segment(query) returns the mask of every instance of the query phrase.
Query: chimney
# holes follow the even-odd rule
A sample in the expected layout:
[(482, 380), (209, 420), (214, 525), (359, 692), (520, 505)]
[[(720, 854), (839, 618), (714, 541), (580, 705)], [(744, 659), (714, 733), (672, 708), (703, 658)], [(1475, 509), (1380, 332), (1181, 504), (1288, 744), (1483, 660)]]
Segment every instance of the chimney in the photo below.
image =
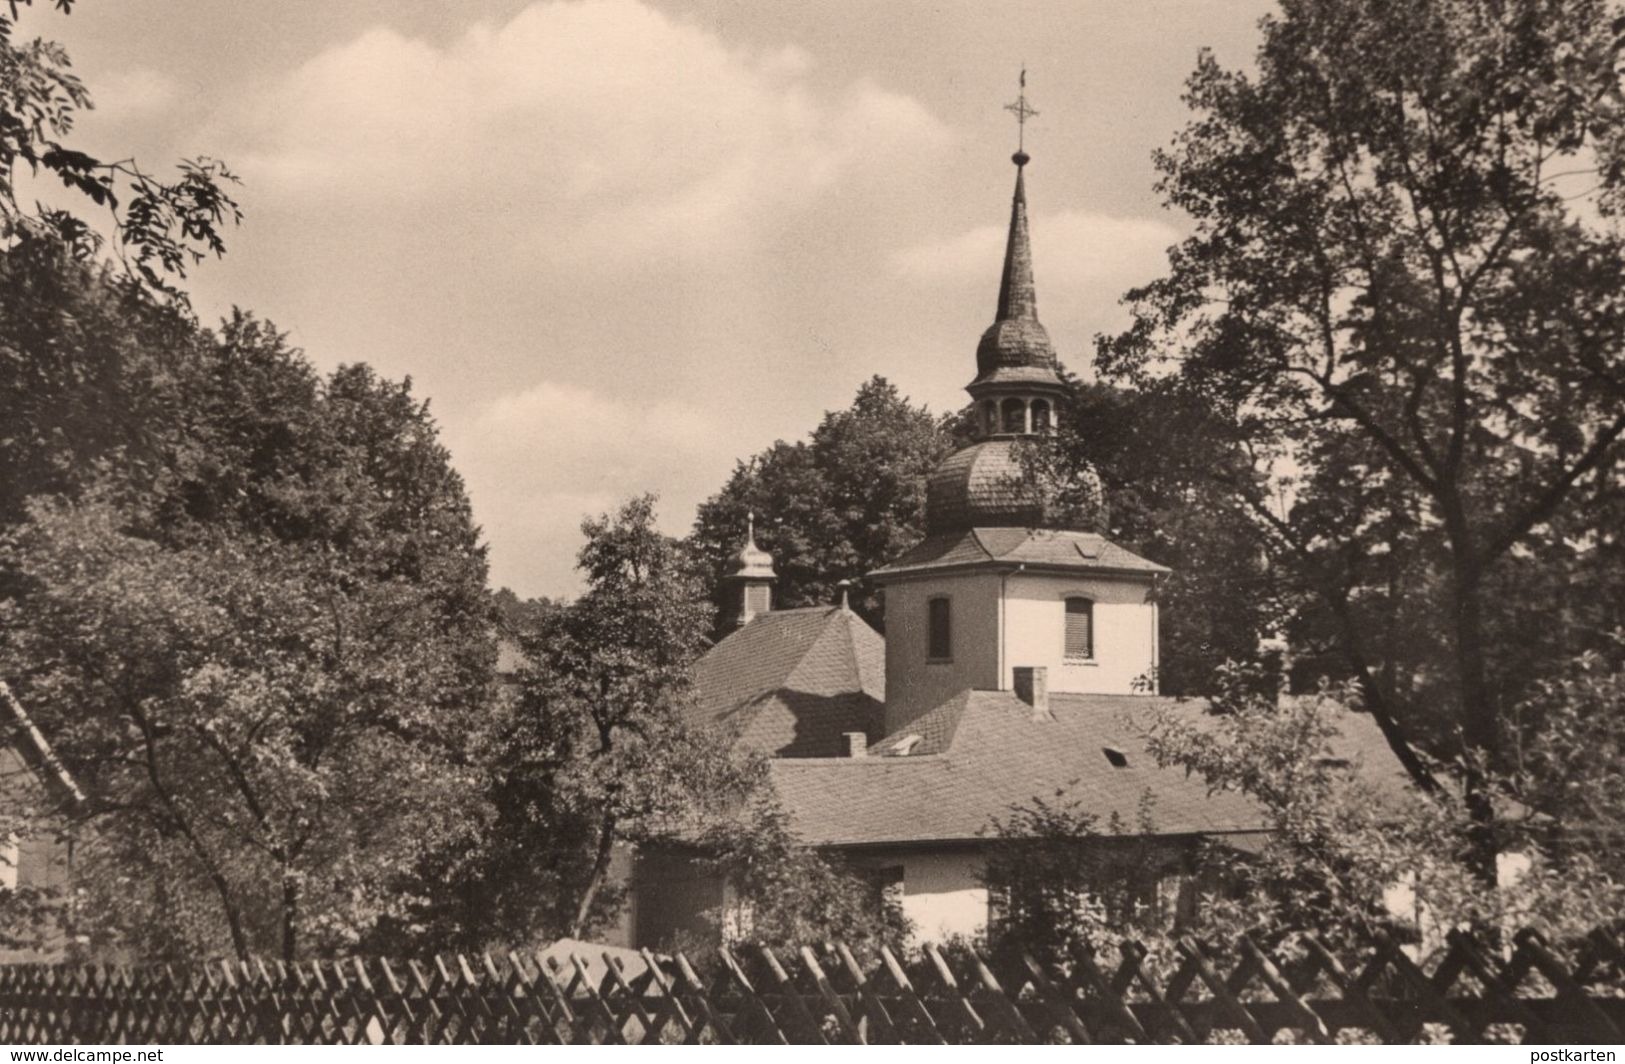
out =
[(1013, 681), (1014, 691), (1018, 698), (1032, 708), (1031, 720), (1054, 720), (1050, 709), (1046, 667), (1018, 666), (1013, 668)]
[(845, 732), (843, 736), (844, 751), (843, 756), (850, 758), (863, 758), (867, 756), (868, 736), (863, 732)]

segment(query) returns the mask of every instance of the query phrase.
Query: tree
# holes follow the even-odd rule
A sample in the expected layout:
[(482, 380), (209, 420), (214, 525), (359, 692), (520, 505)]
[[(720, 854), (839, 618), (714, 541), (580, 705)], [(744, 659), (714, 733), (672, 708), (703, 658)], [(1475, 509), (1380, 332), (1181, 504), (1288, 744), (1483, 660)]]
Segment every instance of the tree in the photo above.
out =
[[(1625, 101), (1617, 73), (1621, 11), (1607, 0), (1387, 3), (1376, 0), (1284, 0), (1281, 16), (1265, 20), (1256, 76), (1226, 70), (1204, 53), (1186, 95), (1199, 116), (1157, 160), (1165, 199), (1192, 217), (1196, 232), (1172, 252), (1169, 275), (1133, 292), (1135, 327), (1100, 347), (1106, 373), (1184, 394), (1238, 426), (1249, 461), (1217, 470), (1283, 557), (1322, 558), (1384, 519), (1431, 543), (1432, 624), (1447, 635), (1437, 670), (1447, 673), (1479, 876), (1493, 881), (1497, 845), (1491, 776), (1504, 761), (1499, 724), (1529, 676), (1509, 685), (1492, 683), (1490, 600), (1517, 552), (1565, 520), (1577, 498), (1608, 487), (1625, 424), (1621, 342), (1625, 326), (1625, 256), (1616, 222), (1625, 183)], [(1336, 460), (1377, 503), (1354, 530), (1314, 522), (1293, 496)], [(1370, 648), (1372, 634), (1346, 589), (1311, 581), (1343, 625)], [(1381, 716), (1395, 748), (1405, 752), (1413, 724)]]
[(22, 238), (0, 252), (0, 422), (7, 426), (0, 441), (0, 528), (25, 519), (24, 500), (39, 494), (75, 494), (106, 468), (149, 473), (161, 464), (168, 428), (177, 423), (188, 383), (198, 379), (207, 346), (195, 326), (178, 313), (113, 280), (107, 269), (77, 261), (61, 242), (50, 238)]
[(774, 554), (778, 575), (777, 600), (786, 607), (833, 603), (840, 583), (852, 580), (851, 605), (872, 622), (881, 619), (878, 591), (866, 581), (867, 573), (898, 556), (922, 537), (926, 477), (954, 443), (946, 425), (900, 395), (892, 384), (877, 376), (863, 385), (848, 410), (827, 413), (806, 442), (781, 442), (737, 466), (725, 487), (700, 506), (690, 541), (706, 565), (709, 596), (719, 610), (723, 605), (725, 567), (741, 546), (748, 510), (757, 514), (759, 545)]
[(439, 632), (432, 596), (405, 581), (361, 581), (348, 588), (323, 557), (285, 545), (223, 536), (211, 543), (170, 550), (124, 530), (121, 511), (93, 499), (76, 504), (38, 504), (31, 521), (6, 541), (34, 589), (4, 615), (10, 632), (6, 653), (62, 758), (91, 798), (92, 828), (77, 872), (93, 901), (93, 929), (160, 956), (184, 956), (215, 949), (223, 925), (234, 953), (273, 952), (287, 960), (352, 946), (378, 918), (402, 905), (403, 874), (425, 848), (459, 829), (480, 795), (470, 772), (447, 757), (441, 704), (457, 681), (456, 647)]
[[(96, 258), (104, 243), (94, 228), (67, 210), (37, 206), (31, 210), (20, 203), (17, 179), (21, 166), (35, 176), (42, 172), (111, 214), (115, 229), (113, 248), (128, 277), (139, 279), (149, 290), (185, 307), (187, 297), (174, 283), (207, 254), (224, 254), (223, 227), (239, 222), (242, 214), (226, 189), (238, 180), (222, 162), (204, 157), (179, 162), (175, 178), (165, 180), (143, 169), (134, 159), (104, 161), (63, 143), (71, 132), (76, 114), (91, 108), (91, 94), (70, 69), (68, 54), (59, 44), (38, 38), (25, 44), (15, 40), (20, 7), (32, 6), (33, 0), (9, 0), (0, 14), (0, 242), (42, 237), (61, 241), (81, 262)], [(75, 0), (53, 0), (57, 10), (67, 15)]]
[(521, 674), (521, 690), (510, 727), (500, 741), (510, 759), (497, 791), (504, 818), (497, 830), (500, 849), (549, 880), (550, 890), (538, 891), (534, 878), (495, 871), (486, 878), (510, 910), (514, 930), (580, 936), (611, 913), (617, 900), (608, 877), (617, 844), (703, 828), (710, 818), (731, 813), (763, 782), (764, 765), (733, 754), (725, 737), (688, 723), (691, 665), (706, 646), (711, 617), (697, 566), (685, 548), (656, 530), (653, 496), (628, 501), (616, 513), (583, 522), (586, 540), (578, 559), (588, 587), (579, 599), (538, 614), (521, 643), (530, 662)]
[(1156, 878), (1167, 870), (1168, 854), (1159, 855), (1152, 837), (1154, 805), (1148, 794), (1142, 801), (1138, 823), (1132, 827), (1115, 817), (1103, 824), (1063, 787), (1048, 798), (1038, 797), (1010, 809), (990, 826), (991, 845), (981, 878), (991, 897), (987, 941), (994, 955), (1019, 963), (1024, 953), (1051, 965), (1069, 962), (1071, 948), (1086, 944), (1093, 948), (1132, 936), (1154, 936), (1170, 929), (1173, 913), (1161, 911)]
[[(463, 489), (424, 405), (403, 386), (352, 365), (322, 380), (274, 328), (238, 313), (213, 336), (164, 311), (157, 320), (182, 342), (156, 353), (142, 313), (121, 319), (122, 288), (93, 270), (61, 263), (60, 287), (106, 349), (65, 328), (56, 344), (49, 329), (16, 332), (18, 365), (42, 365), (16, 399), (33, 429), (16, 451), (31, 497), (4, 535), (4, 577), (11, 596), (0, 605), (0, 666), (87, 794), (92, 833), (76, 872), (93, 901), (86, 914), (101, 934), (155, 955), (273, 950), (286, 957), (350, 947), (380, 921), (394, 918), (424, 886), (412, 873), (425, 852), (479, 821), (484, 791), (469, 755), (490, 698), (493, 612), (485, 590), (485, 558)], [(98, 407), (125, 412), (105, 438), (80, 439)], [(100, 358), (98, 374), (75, 373), (74, 360)]]
[(1486, 885), (1476, 867), (1475, 826), (1464, 807), (1442, 795), (1385, 785), (1362, 764), (1339, 754), (1332, 741), (1350, 717), (1345, 705), (1352, 691), (1328, 687), (1312, 695), (1277, 700), (1259, 697), (1254, 686), (1227, 669), (1216, 712), (1198, 725), (1179, 715), (1162, 712), (1149, 726), (1148, 747), (1160, 764), (1181, 767), (1202, 776), (1213, 790), (1239, 791), (1257, 801), (1271, 830), (1257, 855), (1209, 855), (1229, 884), (1206, 898), (1198, 919), (1208, 941), (1230, 944), (1244, 931), (1270, 943), (1304, 931), (1328, 941), (1367, 942), (1372, 934), (1391, 929), (1430, 952), (1446, 946), (1446, 932), (1461, 926), (1504, 933), (1531, 926), (1559, 941), (1574, 940), (1613, 920), (1623, 901), (1620, 884), (1584, 849), (1553, 846), (1539, 818), (1521, 817), (1504, 827), (1508, 851), (1519, 860), (1500, 869), (1499, 882)]

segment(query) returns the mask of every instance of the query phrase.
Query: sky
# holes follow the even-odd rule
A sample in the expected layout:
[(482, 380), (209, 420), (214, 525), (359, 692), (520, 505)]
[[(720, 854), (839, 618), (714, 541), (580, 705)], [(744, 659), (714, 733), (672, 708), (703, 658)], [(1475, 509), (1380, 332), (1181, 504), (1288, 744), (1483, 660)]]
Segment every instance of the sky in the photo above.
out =
[(278, 4), (185, 0), (81, 0), (68, 17), (41, 6), (24, 11), (20, 33), (62, 41), (98, 104), (76, 130), (78, 147), (156, 168), (186, 156), (220, 157), (240, 176), (244, 219), (223, 259), (198, 268), (188, 286), (206, 323), (240, 306), (274, 322), (321, 368), (366, 361), (428, 399), (489, 544), (493, 583), (527, 596), (573, 594), (580, 521), (640, 492), (657, 492), (666, 531), (685, 534), (699, 502), (720, 488), (738, 462), (782, 439), (800, 439), (877, 373), (937, 412), (962, 405), (979, 335), (992, 319), (1013, 178), (1014, 120), (1006, 111), (1024, 63), (1035, 117), (1026, 126), (1027, 185), (1040, 313), (1065, 364), (1087, 377), (1094, 336), (1126, 325), (1121, 293), (1158, 275), (1186, 223), (1160, 205), (1152, 157), (1188, 119), (1181, 88), (1204, 46), (1232, 67), (1250, 62), (1265, 0), (829, 1), (796, 4), (733, 0), (303, 0)]

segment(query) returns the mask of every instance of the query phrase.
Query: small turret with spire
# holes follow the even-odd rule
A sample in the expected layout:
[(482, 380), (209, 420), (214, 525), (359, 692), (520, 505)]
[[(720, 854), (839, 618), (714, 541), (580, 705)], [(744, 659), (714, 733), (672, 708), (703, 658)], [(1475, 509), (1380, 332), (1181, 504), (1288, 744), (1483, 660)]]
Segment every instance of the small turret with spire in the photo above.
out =
[(758, 546), (754, 537), (754, 512), (747, 515), (747, 532), (744, 545), (735, 556), (724, 579), (730, 589), (730, 599), (725, 624), (742, 628), (758, 615), (772, 611), (772, 589), (777, 577), (773, 564), (773, 556)]

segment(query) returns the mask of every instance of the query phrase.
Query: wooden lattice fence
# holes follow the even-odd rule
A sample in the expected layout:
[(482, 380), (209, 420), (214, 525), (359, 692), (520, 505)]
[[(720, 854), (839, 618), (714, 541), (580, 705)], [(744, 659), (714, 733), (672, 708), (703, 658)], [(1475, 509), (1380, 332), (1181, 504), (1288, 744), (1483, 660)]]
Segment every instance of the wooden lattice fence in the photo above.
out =
[(1451, 1041), (1619, 1042), (1625, 1026), (1625, 953), (1617, 929), (1560, 950), (1527, 930), (1498, 951), (1458, 934), (1434, 963), (1420, 967), (1391, 939), (1341, 957), (1311, 938), (1271, 955), (1245, 938), (1222, 958), (1188, 938), (1158, 964), (1133, 943), (1045, 967), (1028, 958), (1000, 973), (976, 954), (927, 949), (907, 964), (885, 950), (865, 965), (841, 945), (790, 950), (719, 950), (699, 972), (691, 958), (606, 951), (597, 956), (459, 956), (422, 962), (217, 963), (192, 967), (18, 966), (0, 968), (0, 1043), (645, 1043), (955, 1043), (1279, 1041)]

